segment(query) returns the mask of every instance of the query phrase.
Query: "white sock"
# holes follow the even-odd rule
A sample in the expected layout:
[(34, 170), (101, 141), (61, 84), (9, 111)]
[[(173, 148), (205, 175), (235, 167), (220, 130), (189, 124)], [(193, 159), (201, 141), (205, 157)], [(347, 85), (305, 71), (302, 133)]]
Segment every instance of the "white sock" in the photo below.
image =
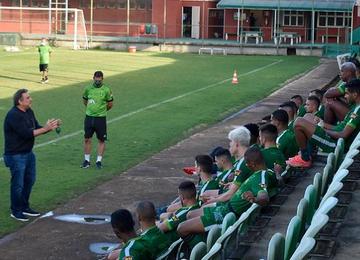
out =
[(102, 156), (98, 155), (97, 158), (96, 162), (97, 160), (97, 162), (101, 162), (102, 158)]
[(86, 161), (90, 162), (90, 154), (85, 154), (84, 157)]

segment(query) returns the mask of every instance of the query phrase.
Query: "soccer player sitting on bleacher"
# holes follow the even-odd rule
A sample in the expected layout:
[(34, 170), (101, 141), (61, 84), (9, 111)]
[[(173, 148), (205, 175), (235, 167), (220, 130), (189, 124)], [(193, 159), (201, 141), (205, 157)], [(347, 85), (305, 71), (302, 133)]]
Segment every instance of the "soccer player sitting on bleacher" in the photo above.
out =
[(290, 158), (287, 162), (290, 166), (297, 167), (302, 167), (306, 168), (311, 166), (311, 158), (308, 146), (308, 142), (319, 147), (325, 152), (333, 152), (336, 146), (337, 139), (344, 138), (345, 142), (345, 148), (347, 149), (359, 131), (360, 125), (360, 80), (354, 79), (345, 85), (345, 96), (347, 103), (352, 105), (353, 109), (348, 112), (343, 121), (336, 125), (330, 125), (321, 120), (317, 125), (313, 122), (305, 118), (298, 118), (295, 123), (295, 136), (300, 149), (300, 155)]
[[(284, 171), (286, 166), (285, 162), (285, 158), (281, 151), (276, 147), (276, 143), (277, 133), (276, 127), (271, 125), (263, 128), (265, 129), (260, 128), (260, 141), (264, 147), (262, 148), (256, 144), (250, 146), (260, 148), (265, 160), (266, 167), (271, 170), (275, 170), (278, 175), (283, 171)], [(242, 157), (234, 167), (234, 171), (235, 177), (233, 182), (229, 185), (229, 190), (222, 194), (218, 196), (206, 198), (206, 202), (209, 206), (213, 206), (217, 202), (225, 202), (229, 201), (245, 180), (254, 173), (247, 167), (246, 163)], [(234, 155), (235, 150), (230, 149)], [(230, 132), (229, 135), (229, 139), (231, 139)]]
[(297, 145), (295, 137), (294, 132), (289, 130), (288, 127), (288, 115), (286, 111), (281, 109), (278, 109), (273, 112), (271, 116), (271, 123), (276, 126), (278, 132), (278, 136), (276, 140), (276, 144), (279, 149), (284, 155), (286, 160), (289, 158), (294, 156), (298, 154), (299, 149)]
[(229, 185), (224, 185), (224, 188), (229, 190), (219, 196), (204, 196), (203, 198), (207, 204), (216, 202), (217, 201), (228, 201), (238, 189), (242, 182), (246, 180), (250, 176), (251, 172), (247, 167), (243, 159), (243, 156), (246, 150), (248, 149), (250, 140), (251, 138), (249, 130), (243, 126), (238, 127), (229, 132), (228, 137), (230, 141), (229, 146), (229, 150), (231, 154), (235, 159), (234, 166), (233, 164), (232, 172), (235, 178), (233, 182), (228, 184)]
[(154, 259), (171, 245), (171, 242), (168, 238), (155, 224), (156, 216), (154, 204), (148, 201), (142, 201), (137, 206), (136, 211), (142, 232), (138, 237), (134, 237), (134, 222), (131, 218), (131, 214), (127, 214), (119, 218), (114, 217), (114, 226), (112, 220), (112, 225), (115, 233), (122, 241), (126, 243), (119, 252), (119, 257), (114, 259), (126, 260), (129, 259), (135, 260)]
[(335, 124), (340, 121), (344, 120), (345, 116), (348, 112), (350, 108), (348, 104), (341, 99), (345, 94), (345, 84), (356, 78), (356, 66), (351, 62), (346, 62), (342, 64), (340, 71), (340, 77), (342, 81), (337, 87), (333, 87), (327, 90), (324, 95), (325, 103), (324, 122), (330, 124)]
[[(207, 196), (215, 194), (218, 194), (219, 189), (218, 182), (212, 177), (213, 162), (212, 158), (208, 155), (197, 155), (195, 158), (195, 164), (196, 174), (199, 175), (200, 179), (199, 190), (197, 196), (198, 202), (199, 200), (200, 205), (203, 203), (202, 198), (203, 196)], [(181, 202), (177, 202), (168, 206), (168, 207), (166, 211), (168, 213), (172, 213), (176, 211), (181, 208)]]
[[(120, 242), (124, 243), (126, 247), (133, 239), (137, 237), (137, 235), (135, 229), (134, 230), (135, 223), (130, 212), (128, 210), (124, 209), (119, 209), (111, 214), (111, 224), (113, 231), (118, 238), (119, 238)], [(122, 249), (116, 249), (109, 254), (107, 259), (110, 260), (115, 260), (119, 259), (119, 254), (121, 250)]]
[(278, 134), (276, 126), (275, 126), (271, 124), (267, 124), (260, 127), (260, 143), (263, 148), (261, 150), (262, 153), (264, 158), (266, 167), (269, 169), (273, 170), (278, 174), (285, 170), (286, 166), (285, 158), (282, 152), (277, 148), (276, 141)]
[(316, 89), (311, 91), (310, 90), (309, 97), (312, 96), (313, 96), (317, 97), (320, 101), (320, 105), (318, 109), (317, 116), (322, 119), (324, 119), (325, 107), (323, 104), (323, 91), (318, 89)]
[(305, 107), (303, 103), (303, 99), (302, 96), (298, 95), (295, 95), (291, 97), (290, 101), (292, 101), (296, 104), (297, 108), (297, 112), (296, 115), (297, 117), (305, 115), (306, 113)]
[(219, 170), (221, 170), (220, 174), (216, 177), (216, 181), (218, 182), (219, 188), (219, 193), (223, 193), (227, 191), (228, 190), (228, 186), (227, 184), (232, 182), (234, 179), (234, 175), (232, 159), (230, 151), (227, 149), (222, 148), (217, 150), (214, 154), (215, 160), (215, 162)]
[(250, 146), (259, 144), (259, 126), (257, 124), (253, 123), (249, 123), (244, 125), (244, 127), (248, 129), (250, 132)]
[(179, 237), (176, 231), (178, 225), (186, 220), (186, 216), (189, 211), (200, 208), (196, 196), (196, 188), (194, 183), (190, 181), (184, 181), (179, 185), (178, 192), (182, 207), (166, 219), (157, 225), (169, 238), (172, 242), (176, 241)]
[(206, 207), (189, 212), (186, 221), (180, 224), (177, 230), (181, 238), (191, 239), (191, 234), (202, 233), (208, 231), (214, 225), (221, 224), (226, 214), (232, 212), (239, 217), (240, 215), (250, 207), (251, 203), (256, 203), (262, 206), (267, 204), (269, 201), (268, 191), (277, 187), (273, 177), (274, 173), (267, 169), (261, 150), (257, 147), (251, 147), (244, 153), (244, 159), (250, 170), (254, 172), (241, 186), (228, 203), (216, 203), (216, 207)]
[(293, 126), (297, 112), (297, 107), (294, 101), (288, 101), (283, 103), (278, 107), (281, 109), (285, 110), (288, 114), (288, 121), (289, 119), (288, 127), (290, 131), (293, 131)]
[(307, 113), (313, 114), (315, 116), (320, 118), (319, 115), (320, 100), (315, 96), (309, 96), (306, 101), (305, 108)]

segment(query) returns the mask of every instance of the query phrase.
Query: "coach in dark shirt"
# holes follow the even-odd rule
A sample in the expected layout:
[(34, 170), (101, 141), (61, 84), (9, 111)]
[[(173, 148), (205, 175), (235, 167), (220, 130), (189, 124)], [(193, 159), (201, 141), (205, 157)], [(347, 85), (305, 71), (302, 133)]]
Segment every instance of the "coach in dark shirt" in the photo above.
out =
[(11, 217), (21, 221), (28, 221), (28, 216), (39, 216), (39, 213), (30, 208), (29, 201), (31, 190), (36, 178), (35, 156), (32, 151), (34, 144), (34, 140), (36, 136), (52, 131), (59, 126), (61, 120), (55, 119), (49, 119), (44, 127), (40, 126), (31, 108), (32, 100), (27, 89), (20, 89), (13, 96), (14, 106), (7, 114), (4, 121), (4, 130), (5, 144), (4, 161), (6, 166), (10, 169), (11, 175), (11, 185), (10, 189), (11, 203)]

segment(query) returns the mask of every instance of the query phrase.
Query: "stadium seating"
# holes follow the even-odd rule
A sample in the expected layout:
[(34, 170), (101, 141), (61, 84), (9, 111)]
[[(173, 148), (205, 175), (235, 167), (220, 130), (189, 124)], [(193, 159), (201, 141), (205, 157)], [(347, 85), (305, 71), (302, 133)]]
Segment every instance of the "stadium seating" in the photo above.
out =
[(156, 258), (156, 260), (162, 260), (173, 259), (173, 256), (176, 255), (177, 250), (180, 245), (183, 241), (182, 239), (178, 239), (177, 241), (173, 242), (170, 246), (166, 251)]
[(304, 198), (302, 198), (299, 203), (297, 207), (297, 214), (296, 214), (299, 218), (301, 222), (300, 225), (300, 236), (304, 236), (303, 235), (305, 232), (305, 228), (307, 215), (308, 209), (308, 201)]
[(316, 241), (314, 238), (308, 237), (304, 237), (301, 241), (298, 247), (290, 259), (291, 260), (298, 260), (305, 259), (305, 258), (310, 252), (312, 250), (316, 243)]
[(203, 258), (203, 257), (206, 253), (207, 247), (205, 243), (204, 242), (200, 242), (192, 249), (189, 260), (199, 260)]
[(280, 233), (277, 233), (273, 235), (269, 243), (268, 249), (267, 260), (273, 260), (284, 259), (284, 252), (285, 240), (284, 236)]
[(335, 169), (337, 170), (339, 168), (340, 164), (342, 161), (344, 154), (345, 147), (345, 143), (343, 138), (339, 138), (337, 142), (337, 145), (335, 149)]
[(319, 173), (316, 173), (313, 180), (313, 184), (316, 192), (315, 199), (315, 207), (316, 209), (319, 205), (321, 192), (322, 182), (322, 174), (318, 172)]
[(227, 214), (224, 218), (223, 223), (222, 221), (221, 235), (223, 235), (229, 227), (233, 225), (235, 223), (236, 219), (236, 217), (234, 213), (231, 212)]
[(298, 243), (300, 239), (301, 225), (302, 224), (301, 220), (298, 216), (294, 216), (291, 220), (288, 226), (285, 239), (285, 249), (283, 254), (283, 258), (275, 258), (278, 259), (283, 259), (288, 260), (295, 250)]
[(306, 188), (304, 197), (308, 202), (308, 209), (306, 221), (307, 224), (310, 225), (311, 221), (316, 209), (316, 197), (317, 192), (315, 189), (314, 185), (311, 184)]
[(218, 226), (213, 226), (208, 233), (207, 240), (207, 252), (210, 251), (211, 247), (214, 245), (217, 240), (221, 235), (221, 228)]

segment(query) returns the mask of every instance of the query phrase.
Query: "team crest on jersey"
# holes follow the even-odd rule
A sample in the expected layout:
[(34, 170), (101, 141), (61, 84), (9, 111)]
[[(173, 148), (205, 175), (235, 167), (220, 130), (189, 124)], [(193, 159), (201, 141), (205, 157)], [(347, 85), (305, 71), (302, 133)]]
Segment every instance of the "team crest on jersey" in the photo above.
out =
[(173, 221), (178, 221), (179, 219), (175, 214), (172, 218)]
[(235, 176), (239, 176), (241, 172), (240, 170), (235, 170)]
[(352, 113), (350, 117), (352, 119), (356, 119), (358, 115), (356, 113)]
[(125, 260), (132, 260), (133, 259), (132, 256), (126, 256), (122, 259)]

